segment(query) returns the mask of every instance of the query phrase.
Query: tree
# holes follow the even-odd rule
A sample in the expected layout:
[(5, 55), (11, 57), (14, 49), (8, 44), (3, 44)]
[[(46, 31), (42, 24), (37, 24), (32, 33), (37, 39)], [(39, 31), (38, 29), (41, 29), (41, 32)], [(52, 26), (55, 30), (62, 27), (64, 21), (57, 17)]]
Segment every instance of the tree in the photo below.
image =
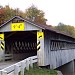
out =
[(3, 23), (5, 18), (4, 14), (5, 12), (3, 7), (1, 5), (0, 8), (0, 24), (2, 24)]
[(41, 10), (40, 10), (36, 7), (33, 5), (27, 9), (26, 8), (25, 17), (26, 18), (37, 23), (42, 24), (46, 24), (47, 19), (45, 19), (44, 15), (45, 13)]
[(6, 16), (5, 21), (6, 21), (15, 16), (16, 14), (14, 11), (14, 9), (10, 8), (9, 5), (7, 5), (4, 7), (5, 13), (5, 18)]
[(4, 7), (0, 6), (0, 24), (1, 24), (8, 20), (16, 15), (20, 16), (24, 18), (26, 18), (39, 24), (41, 24), (45, 25), (47, 20), (46, 18), (45, 20), (44, 13), (43, 11), (38, 9), (33, 5), (27, 9), (26, 8), (26, 12), (24, 12), (20, 10), (18, 9), (20, 8), (13, 9), (9, 7), (11, 6), (7, 5)]
[(4, 7), (5, 13), (5, 17), (6, 15), (5, 21), (9, 20), (11, 18), (17, 15), (18, 16), (22, 16), (24, 18), (25, 17), (25, 13), (20, 10), (18, 9), (20, 8), (13, 9), (9, 7), (11, 6), (7, 5)]
[(75, 28), (74, 27), (70, 25), (66, 25), (62, 23), (59, 23), (58, 25), (53, 28), (60, 32), (62, 32), (73, 37), (75, 37)]

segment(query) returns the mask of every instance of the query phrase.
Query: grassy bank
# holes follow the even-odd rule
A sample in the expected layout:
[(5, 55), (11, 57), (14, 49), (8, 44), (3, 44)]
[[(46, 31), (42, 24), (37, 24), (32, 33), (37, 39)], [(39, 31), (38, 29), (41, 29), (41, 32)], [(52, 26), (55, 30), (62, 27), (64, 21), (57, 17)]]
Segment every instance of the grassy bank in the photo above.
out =
[(34, 66), (32, 69), (31, 67), (29, 71), (26, 70), (25, 72), (25, 75), (57, 75), (57, 72), (56, 71), (45, 68), (41, 68), (35, 65)]

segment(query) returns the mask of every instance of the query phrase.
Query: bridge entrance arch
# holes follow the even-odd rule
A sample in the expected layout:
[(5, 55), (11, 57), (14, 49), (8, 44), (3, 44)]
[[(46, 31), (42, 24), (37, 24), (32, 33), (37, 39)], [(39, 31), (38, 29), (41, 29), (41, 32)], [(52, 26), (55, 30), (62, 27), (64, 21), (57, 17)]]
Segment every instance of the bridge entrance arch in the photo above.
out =
[(4, 33), (5, 41), (5, 54), (12, 54), (13, 56), (13, 60), (21, 60), (27, 58), (27, 57), (37, 55), (37, 31), (16, 31), (14, 32), (6, 32)]

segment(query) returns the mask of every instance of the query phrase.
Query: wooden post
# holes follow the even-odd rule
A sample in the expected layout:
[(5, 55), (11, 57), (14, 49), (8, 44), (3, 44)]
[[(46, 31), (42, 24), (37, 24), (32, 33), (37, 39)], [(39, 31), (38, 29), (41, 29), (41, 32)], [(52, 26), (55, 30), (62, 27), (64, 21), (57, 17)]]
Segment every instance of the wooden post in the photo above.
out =
[(8, 75), (7, 72), (8, 71), (2, 71), (2, 75)]
[(18, 65), (14, 65), (15, 68), (14, 75), (18, 75), (20, 71), (20, 67)]
[(24, 73), (26, 66), (26, 60), (23, 60), (21, 63), (21, 75), (24, 75)]
[(30, 59), (30, 65), (33, 69), (33, 60), (31, 56)]
[(27, 58), (26, 61), (26, 70), (29, 70), (30, 58)]
[(37, 32), (37, 51), (38, 63), (39, 66), (44, 66), (44, 32)]
[(0, 75), (2, 75), (2, 71), (0, 69)]
[(4, 57), (5, 45), (5, 41), (4, 40), (0, 40), (0, 61), (4, 61)]

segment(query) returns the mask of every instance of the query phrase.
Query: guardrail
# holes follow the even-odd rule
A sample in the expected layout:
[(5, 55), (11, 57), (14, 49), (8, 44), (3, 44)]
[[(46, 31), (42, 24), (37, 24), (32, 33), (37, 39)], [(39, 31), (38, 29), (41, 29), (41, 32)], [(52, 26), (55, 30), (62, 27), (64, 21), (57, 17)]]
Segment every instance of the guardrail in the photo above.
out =
[(28, 57), (28, 58), (21, 61), (12, 65), (1, 70), (0, 71), (0, 75), (19, 75), (20, 72), (22, 74), (20, 75), (24, 75), (25, 68), (27, 70), (29, 70), (29, 66), (31, 66), (33, 69), (33, 64), (37, 62), (37, 56), (31, 56), (33, 57)]

